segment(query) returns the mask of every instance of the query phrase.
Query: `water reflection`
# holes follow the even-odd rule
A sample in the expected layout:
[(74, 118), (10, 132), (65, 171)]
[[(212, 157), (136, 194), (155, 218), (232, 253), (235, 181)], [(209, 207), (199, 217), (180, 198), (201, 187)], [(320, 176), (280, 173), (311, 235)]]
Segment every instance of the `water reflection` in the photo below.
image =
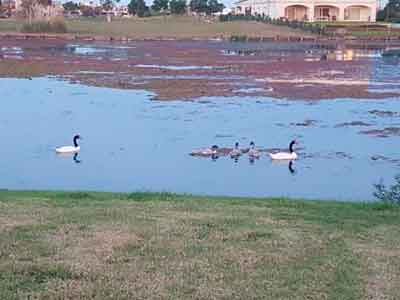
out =
[(278, 165), (287, 166), (290, 174), (294, 175), (297, 174), (297, 170), (294, 167), (294, 162), (293, 160), (287, 161), (289, 160), (281, 160), (283, 161), (275, 160), (271, 160), (272, 164), (274, 165)]
[(217, 154), (212, 154), (211, 157), (212, 161), (216, 161), (219, 157), (219, 155)]
[(297, 173), (295, 169), (293, 167), (293, 161), (290, 161), (288, 167), (290, 173), (294, 175), (295, 174)]
[(73, 161), (78, 164), (82, 162), (81, 161), (79, 158), (79, 154), (77, 153), (76, 152), (73, 156)]
[(77, 164), (80, 164), (82, 161), (79, 156), (79, 153), (56, 153), (56, 156), (62, 158), (71, 158), (72, 156), (72, 161)]

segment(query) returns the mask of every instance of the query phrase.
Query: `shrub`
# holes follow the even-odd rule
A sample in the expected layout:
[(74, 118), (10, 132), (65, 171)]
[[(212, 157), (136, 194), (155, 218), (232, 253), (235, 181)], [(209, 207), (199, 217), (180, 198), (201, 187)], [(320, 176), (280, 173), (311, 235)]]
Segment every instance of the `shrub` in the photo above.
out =
[(385, 203), (398, 204), (400, 204), (400, 174), (399, 174), (395, 176), (395, 184), (394, 184), (388, 188), (381, 182), (378, 184), (374, 184), (375, 190), (376, 191), (372, 194), (379, 200), (380, 200)]
[(248, 39), (246, 35), (233, 35), (230, 37), (230, 41), (233, 42), (244, 42), (248, 40), (246, 39)]
[(21, 31), (21, 32), (28, 33), (65, 33), (67, 32), (67, 28), (66, 24), (64, 20), (60, 18), (55, 18), (48, 21), (37, 21), (30, 23), (26, 23), (22, 26)]

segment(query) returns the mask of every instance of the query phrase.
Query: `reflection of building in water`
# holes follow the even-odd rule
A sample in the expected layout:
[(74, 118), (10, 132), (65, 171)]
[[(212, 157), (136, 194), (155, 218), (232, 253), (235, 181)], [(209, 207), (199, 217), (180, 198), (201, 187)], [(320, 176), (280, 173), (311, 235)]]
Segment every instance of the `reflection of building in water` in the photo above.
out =
[(329, 60), (346, 61), (350, 61), (354, 59), (355, 58), (354, 51), (353, 49), (347, 49), (343, 50), (339, 50), (333, 51), (327, 54), (327, 59)]
[(381, 55), (378, 50), (374, 50), (346, 49), (339, 49), (337, 50), (331, 51), (325, 54), (323, 54), (321, 60), (325, 60), (346, 61), (350, 61), (363, 58), (367, 58), (371, 59), (374, 58), (381, 57)]
[(342, 0), (305, 0), (301, 1), (287, 0), (241, 0), (235, 3), (234, 13), (238, 14), (259, 15), (265, 15), (274, 19), (285, 18), (289, 20), (308, 21), (367, 21), (376, 22), (377, 0), (354, 0), (350, 1)]

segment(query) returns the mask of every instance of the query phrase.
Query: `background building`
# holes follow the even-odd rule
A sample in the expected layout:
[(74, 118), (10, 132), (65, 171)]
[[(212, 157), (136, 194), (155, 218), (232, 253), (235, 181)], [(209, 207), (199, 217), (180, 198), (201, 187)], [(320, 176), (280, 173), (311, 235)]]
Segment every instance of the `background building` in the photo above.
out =
[(354, 0), (350, 1), (342, 0), (318, 0), (314, 1), (310, 0), (303, 1), (289, 0), (280, 1), (278, 0), (243, 0), (236, 3), (234, 10), (236, 14), (267, 15), (274, 19), (281, 18), (285, 18), (290, 20), (307, 21), (357, 21), (376, 22), (377, 0)]

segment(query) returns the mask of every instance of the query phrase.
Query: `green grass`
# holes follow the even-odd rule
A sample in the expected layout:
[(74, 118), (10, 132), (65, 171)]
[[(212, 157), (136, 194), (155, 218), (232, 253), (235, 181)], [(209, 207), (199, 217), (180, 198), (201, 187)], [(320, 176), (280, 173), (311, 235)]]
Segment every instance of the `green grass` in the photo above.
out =
[[(278, 35), (285, 36), (295, 36), (304, 35), (304, 32), (280, 26), (276, 26), (257, 22), (219, 22), (215, 19), (209, 20), (202, 18), (183, 16), (168, 16), (164, 17), (136, 18), (123, 19), (119, 18), (114, 19), (111, 23), (107, 23), (104, 18), (91, 18), (67, 19), (66, 24), (69, 33), (80, 35), (90, 35), (139, 38), (205, 38), (239, 36), (243, 36), (270, 37)], [(0, 32), (20, 32), (23, 22), (18, 20), (8, 19), (0, 19)]]
[(13, 191), (1, 190), (0, 196), (0, 299), (244, 299), (399, 299), (400, 269), (400, 240), (397, 235), (400, 222), (400, 207), (386, 204), (344, 203), (328, 201), (311, 201), (280, 199), (257, 199), (214, 197), (200, 197), (167, 193), (120, 193)]
[(399, 30), (395, 31), (352, 31), (348, 34), (357, 37), (383, 37), (387, 36), (392, 37), (399, 37), (400, 35), (400, 31)]

